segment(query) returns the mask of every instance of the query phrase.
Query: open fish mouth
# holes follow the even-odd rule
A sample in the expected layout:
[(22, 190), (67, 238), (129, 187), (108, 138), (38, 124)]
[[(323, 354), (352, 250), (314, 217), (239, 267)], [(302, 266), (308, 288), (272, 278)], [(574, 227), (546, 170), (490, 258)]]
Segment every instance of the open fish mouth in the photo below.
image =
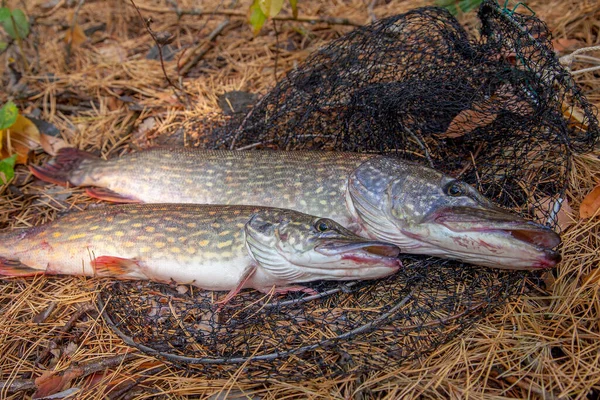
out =
[(401, 263), (398, 257), (400, 250), (397, 246), (389, 243), (378, 241), (369, 241), (367, 240), (358, 242), (353, 240), (341, 240), (329, 240), (324, 243), (317, 245), (314, 250), (319, 253), (328, 256), (340, 256), (342, 260), (348, 260), (367, 265), (374, 264), (381, 266), (385, 266), (396, 269), (400, 267)]
[(463, 207), (448, 207), (436, 211), (427, 217), (424, 222), (434, 223), (442, 225), (454, 232), (479, 232), (496, 236), (500, 239), (507, 238), (517, 241), (523, 245), (532, 247), (539, 252), (541, 257), (539, 268), (545, 268), (552, 267), (561, 260), (560, 254), (552, 249), (558, 246), (561, 242), (560, 236), (548, 227), (522, 218), (498, 208), (478, 209)]

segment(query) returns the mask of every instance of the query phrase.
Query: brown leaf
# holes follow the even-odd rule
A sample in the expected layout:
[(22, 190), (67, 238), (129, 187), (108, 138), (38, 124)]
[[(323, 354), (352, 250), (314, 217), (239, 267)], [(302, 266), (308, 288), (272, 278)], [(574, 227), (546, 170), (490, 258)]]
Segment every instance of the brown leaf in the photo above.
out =
[(38, 388), (33, 396), (34, 399), (48, 396), (59, 392), (69, 387), (71, 383), (71, 381), (81, 376), (84, 373), (78, 368), (69, 368), (61, 374), (60, 372), (52, 371), (46, 371), (38, 378), (34, 380)]
[[(557, 223), (561, 231), (563, 232), (576, 223), (573, 211), (568, 201), (565, 197), (561, 203), (561, 207), (556, 216)], [(549, 197), (545, 197), (540, 200), (540, 208), (536, 210), (535, 214), (539, 222), (545, 222), (545, 216), (543, 212), (540, 209), (548, 209), (550, 205), (550, 203), (554, 204), (554, 200)]]
[(583, 47), (581, 42), (576, 39), (559, 38), (552, 41), (555, 52), (562, 53), (572, 51), (581, 47)]
[(600, 207), (600, 185), (598, 185), (585, 197), (581, 203), (580, 208), (580, 218), (585, 219), (593, 216), (597, 212)]
[(578, 129), (585, 132), (588, 130), (588, 122), (583, 111), (579, 108), (573, 105), (565, 104), (563, 102), (562, 109), (563, 114), (567, 120), (567, 123), (569, 127)]
[(3, 143), (2, 149), (0, 152), (0, 159), (5, 158), (13, 154), (17, 153), (17, 163), (24, 164), (27, 162), (27, 158), (29, 151), (39, 147), (41, 139), (39, 131), (35, 124), (31, 120), (19, 114), (14, 124), (9, 128), (2, 131)]
[(50, 155), (55, 156), (60, 149), (64, 147), (70, 147), (70, 145), (60, 137), (49, 135), (42, 133), (40, 136), (40, 144), (44, 151)]
[(485, 126), (493, 122), (496, 118), (498, 114), (483, 110), (468, 109), (462, 111), (453, 119), (445, 132), (439, 136), (442, 138), (456, 138), (461, 137), (479, 127)]
[(83, 30), (79, 24), (75, 24), (75, 26), (71, 29), (67, 30), (66, 34), (64, 39), (67, 44), (71, 44), (72, 47), (78, 47), (87, 40), (87, 38)]

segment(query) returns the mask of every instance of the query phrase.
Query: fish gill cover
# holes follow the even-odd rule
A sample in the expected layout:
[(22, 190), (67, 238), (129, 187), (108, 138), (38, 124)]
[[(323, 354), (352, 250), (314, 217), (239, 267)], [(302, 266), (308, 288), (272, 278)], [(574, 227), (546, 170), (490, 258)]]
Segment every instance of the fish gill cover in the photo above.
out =
[[(214, 127), (201, 144), (208, 148), (231, 149), (266, 148), (284, 150), (317, 149), (393, 154), (428, 165), (467, 181), (499, 205), (557, 229), (557, 215), (566, 186), (571, 153), (589, 150), (597, 141), (599, 130), (595, 113), (553, 51), (548, 28), (527, 9), (509, 10), (492, 1), (485, 1), (478, 12), (481, 23), (480, 36), (473, 39), (446, 10), (438, 8), (421, 8), (356, 29), (316, 52), (254, 105), (250, 112), (227, 121), (207, 121)], [(100, 297), (106, 306), (106, 318), (131, 346), (210, 376), (228, 378), (241, 368), (239, 379), (259, 380), (272, 378), (294, 380), (381, 368), (423, 355), (456, 336), (510, 298), (535, 284), (544, 285), (535, 274), (481, 268), (430, 257), (404, 256), (404, 269), (390, 278), (374, 282), (309, 284), (325, 295), (315, 299), (304, 293), (273, 297), (247, 290), (216, 314), (210, 293), (188, 289), (184, 291), (153, 283), (115, 283)]]

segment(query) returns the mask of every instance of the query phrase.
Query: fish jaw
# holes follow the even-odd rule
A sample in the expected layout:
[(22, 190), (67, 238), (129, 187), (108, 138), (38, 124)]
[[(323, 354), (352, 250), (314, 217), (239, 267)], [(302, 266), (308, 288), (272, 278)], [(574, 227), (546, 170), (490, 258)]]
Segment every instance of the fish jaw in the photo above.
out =
[(560, 237), (549, 228), (521, 218), (498, 208), (483, 209), (472, 209), (464, 207), (448, 207), (436, 211), (427, 217), (419, 224), (402, 227), (403, 234), (415, 241), (413, 252), (418, 253), (442, 256), (447, 258), (458, 259), (478, 265), (496, 268), (519, 270), (532, 270), (552, 268), (561, 260), (560, 254), (552, 249), (560, 244)]

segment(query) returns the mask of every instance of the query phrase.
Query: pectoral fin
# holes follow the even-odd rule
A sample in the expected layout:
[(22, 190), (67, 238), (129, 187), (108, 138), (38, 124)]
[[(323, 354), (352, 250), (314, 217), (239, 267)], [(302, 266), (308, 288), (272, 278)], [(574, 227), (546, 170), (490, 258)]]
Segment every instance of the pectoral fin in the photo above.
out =
[(86, 188), (86, 192), (90, 197), (102, 200), (107, 201), (118, 203), (141, 203), (143, 202), (131, 196), (125, 196), (106, 188), (96, 187), (89, 187), (91, 188)]
[(94, 269), (96, 275), (102, 277), (115, 277), (119, 279), (141, 279), (145, 278), (138, 261), (135, 260), (111, 256), (101, 256), (96, 258), (92, 262), (92, 266)]
[(257, 270), (257, 264), (251, 264), (244, 270), (240, 279), (236, 287), (231, 290), (223, 300), (216, 302), (219, 306), (218, 311), (242, 290), (244, 286)]
[(36, 275), (46, 272), (43, 270), (32, 268), (22, 263), (18, 260), (13, 260), (2, 257), (0, 257), (0, 276), (19, 277), (24, 277)]

